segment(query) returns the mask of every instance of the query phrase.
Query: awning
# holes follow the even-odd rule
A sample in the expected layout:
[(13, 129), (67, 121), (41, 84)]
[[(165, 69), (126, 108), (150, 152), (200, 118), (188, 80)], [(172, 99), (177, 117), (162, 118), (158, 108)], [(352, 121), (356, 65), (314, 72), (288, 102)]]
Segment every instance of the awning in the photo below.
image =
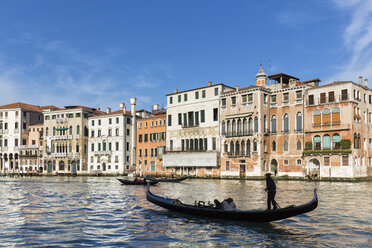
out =
[(68, 128), (58, 128), (55, 130), (59, 131), (68, 130)]

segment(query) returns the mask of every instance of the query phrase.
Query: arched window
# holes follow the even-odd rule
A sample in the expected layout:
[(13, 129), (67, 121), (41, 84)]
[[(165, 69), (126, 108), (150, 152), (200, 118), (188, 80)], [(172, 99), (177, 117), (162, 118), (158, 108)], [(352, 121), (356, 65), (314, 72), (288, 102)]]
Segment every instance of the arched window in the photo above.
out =
[(354, 133), (354, 148), (357, 149), (358, 148), (358, 144), (357, 135), (358, 134)]
[(332, 138), (333, 144), (333, 149), (340, 149), (340, 144), (341, 138), (339, 134), (334, 134)]
[(244, 135), (248, 135), (248, 131), (247, 133), (248, 127), (248, 123), (246, 118), (244, 118), (243, 123), (243, 129)]
[(360, 150), (361, 146), (361, 141), (360, 134), (358, 134), (358, 147)]
[(69, 129), (69, 135), (72, 135), (72, 126), (70, 126)]
[(235, 132), (237, 131), (236, 122), (234, 119), (232, 122), (232, 135), (236, 136), (234, 135), (238, 134)]
[(245, 142), (243, 139), (241, 142), (241, 153), (242, 155), (246, 155), (246, 149)]
[(226, 122), (222, 121), (221, 130), (222, 135), (225, 135), (226, 134), (225, 123)]
[(289, 115), (287, 114), (285, 114), (283, 118), (283, 131), (285, 132), (289, 132)]
[(231, 122), (229, 119), (227, 122), (227, 135), (230, 136), (231, 136), (232, 131)]
[(277, 132), (276, 117), (274, 114), (271, 118), (271, 131), (272, 133), (276, 133)]
[(235, 154), (234, 151), (234, 144), (232, 140), (230, 143), (230, 152), (229, 150), (230, 154)]
[(330, 135), (327, 134), (323, 136), (323, 149), (331, 149), (331, 139)]
[(258, 118), (257, 115), (254, 119), (254, 132), (258, 132)]
[(274, 140), (272, 143), (272, 151), (275, 152), (276, 150), (276, 143)]
[(250, 156), (251, 150), (251, 144), (250, 140), (247, 140), (247, 155)]
[(318, 135), (314, 137), (314, 147), (316, 150), (320, 150), (321, 148), (321, 137)]
[(321, 124), (321, 119), (320, 110), (316, 109), (315, 111), (314, 109), (313, 116), (313, 126), (320, 126)]
[(300, 112), (299, 111), (296, 115), (296, 131), (301, 132), (302, 130), (302, 113)]
[(49, 136), (49, 129), (50, 128), (46, 127), (46, 135), (44, 136)]
[(80, 133), (80, 126), (78, 124), (76, 131), (76, 135), (79, 135)]
[(69, 147), (69, 153), (72, 153), (72, 144), (70, 142)]
[(56, 136), (56, 129), (57, 128), (53, 127), (53, 136)]
[(253, 151), (256, 152), (257, 152), (257, 142), (254, 138), (253, 145)]
[(284, 141), (283, 147), (283, 151), (286, 151), (284, 152), (288, 151), (288, 142), (286, 141)]
[(322, 113), (323, 126), (324, 125), (330, 125), (331, 121), (330, 110), (327, 108), (325, 108)]
[(297, 150), (301, 150), (302, 148), (302, 144), (301, 140), (298, 140), (296, 146)]
[(253, 119), (250, 117), (248, 121), (248, 129), (249, 133), (253, 133)]
[(224, 153), (228, 153), (228, 144), (225, 140), (224, 147)]
[(237, 134), (240, 135), (242, 134), (241, 131), (242, 130), (241, 125), (241, 121), (240, 118), (237, 122)]
[(267, 152), (266, 140), (264, 140), (263, 144), (264, 152)]
[(265, 113), (263, 120), (263, 131), (266, 132), (267, 132), (267, 117)]
[(106, 141), (103, 141), (103, 151), (106, 151)]
[(335, 106), (332, 110), (332, 124), (339, 124), (340, 122), (340, 108), (336, 107)]
[(79, 153), (79, 145), (77, 143), (76, 148), (76, 152)]
[(112, 129), (109, 129), (108, 132), (108, 136), (112, 136)]
[(238, 154), (236, 155), (240, 154), (240, 145), (238, 141), (236, 141), (235, 146), (235, 154)]

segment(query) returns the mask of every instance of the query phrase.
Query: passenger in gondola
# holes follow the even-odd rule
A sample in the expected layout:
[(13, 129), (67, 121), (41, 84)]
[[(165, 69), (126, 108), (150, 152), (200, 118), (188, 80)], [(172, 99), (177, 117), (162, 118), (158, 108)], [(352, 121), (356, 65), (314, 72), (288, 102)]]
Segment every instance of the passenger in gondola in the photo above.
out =
[(138, 178), (136, 177), (135, 176), (134, 182), (138, 182)]
[(231, 197), (230, 197), (226, 199), (221, 203), (221, 209), (226, 210), (231, 210), (236, 209), (236, 206)]
[(221, 202), (216, 199), (214, 200), (215, 208), (217, 209), (221, 209)]
[(277, 209), (278, 208), (278, 204), (276, 202), (274, 198), (275, 198), (276, 190), (276, 186), (274, 181), (271, 177), (271, 173), (267, 173), (265, 174), (266, 178), (266, 187), (265, 191), (268, 193), (267, 204), (267, 210), (271, 210), (271, 204), (273, 205), (273, 209)]

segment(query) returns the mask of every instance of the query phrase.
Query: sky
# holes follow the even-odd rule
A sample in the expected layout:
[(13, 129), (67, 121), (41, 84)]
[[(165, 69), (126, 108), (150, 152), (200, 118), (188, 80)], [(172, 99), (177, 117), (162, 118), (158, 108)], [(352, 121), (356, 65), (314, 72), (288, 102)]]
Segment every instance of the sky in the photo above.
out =
[(372, 0), (260, 0), (224, 0), (109, 0), (105, 1), (85, 0), (1, 0), (0, 5), (0, 105), (16, 102), (22, 102), (37, 105), (55, 105), (59, 107), (70, 105), (81, 105), (104, 109), (110, 107), (115, 111), (123, 101), (129, 108), (131, 97), (137, 97), (137, 108), (151, 109), (153, 103), (166, 107), (166, 94), (198, 87), (207, 86), (208, 82), (245, 87), (253, 84), (261, 62), (266, 74), (284, 73), (298, 77), (302, 81), (320, 77), (323, 84), (339, 81), (358, 81), (358, 77), (368, 78), (372, 85)]

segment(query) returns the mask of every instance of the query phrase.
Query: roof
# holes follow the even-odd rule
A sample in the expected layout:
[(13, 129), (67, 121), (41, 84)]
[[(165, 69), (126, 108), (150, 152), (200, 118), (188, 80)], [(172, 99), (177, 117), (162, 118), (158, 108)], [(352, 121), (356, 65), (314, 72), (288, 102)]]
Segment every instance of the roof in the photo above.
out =
[(46, 106), (42, 106), (40, 107), (42, 111), (43, 110), (49, 109), (56, 110), (62, 110), (60, 108), (53, 105), (50, 105)]
[(300, 82), (300, 83), (305, 84), (313, 82), (320, 82), (322, 81), (318, 78), (316, 78), (309, 80)]
[(137, 121), (145, 121), (149, 119), (162, 118), (166, 118), (166, 114), (158, 114), (160, 115), (156, 115), (143, 118)]
[[(242, 88), (239, 88), (239, 91), (247, 90), (248, 89), (259, 88), (259, 86), (253, 85), (250, 86)], [(236, 92), (236, 89), (228, 91), (227, 91), (220, 93), (223, 94), (224, 94)]]
[[(93, 113), (98, 114), (100, 114), (105, 113), (101, 111), (94, 108), (87, 107), (79, 105), (75, 106), (65, 106), (65, 108), (63, 109), (59, 108), (53, 109), (52, 108), (50, 112), (62, 111), (71, 110), (80, 110), (78, 109), (86, 110)], [(44, 108), (43, 111), (47, 111), (45, 110), (49, 108)]]
[[(355, 84), (354, 82), (350, 81), (337, 81), (327, 84), (322, 85), (317, 87), (317, 88), (320, 87), (324, 87), (336, 85), (340, 84), (351, 83)], [(365, 86), (361, 85), (359, 85), (363, 87)]]
[(0, 106), (0, 109), (14, 109), (19, 108), (31, 111), (38, 112), (42, 112), (40, 106), (32, 105), (19, 102), (15, 102), (17, 103), (13, 103), (5, 105)]
[(181, 91), (170, 93), (165, 96), (169, 96), (182, 93), (191, 91), (196, 90), (204, 89), (205, 88), (219, 86), (219, 85), (227, 87), (233, 89), (233, 88), (224, 84), (220, 83), (221, 84), (217, 84), (209, 86), (209, 85), (202, 87), (192, 89)]
[(278, 78), (278, 81), (281, 77), (289, 79), (290, 78), (296, 79), (299, 80), (298, 78), (287, 74), (281, 73), (276, 73), (278, 74), (273, 74), (268, 76), (269, 79), (277, 80)]

